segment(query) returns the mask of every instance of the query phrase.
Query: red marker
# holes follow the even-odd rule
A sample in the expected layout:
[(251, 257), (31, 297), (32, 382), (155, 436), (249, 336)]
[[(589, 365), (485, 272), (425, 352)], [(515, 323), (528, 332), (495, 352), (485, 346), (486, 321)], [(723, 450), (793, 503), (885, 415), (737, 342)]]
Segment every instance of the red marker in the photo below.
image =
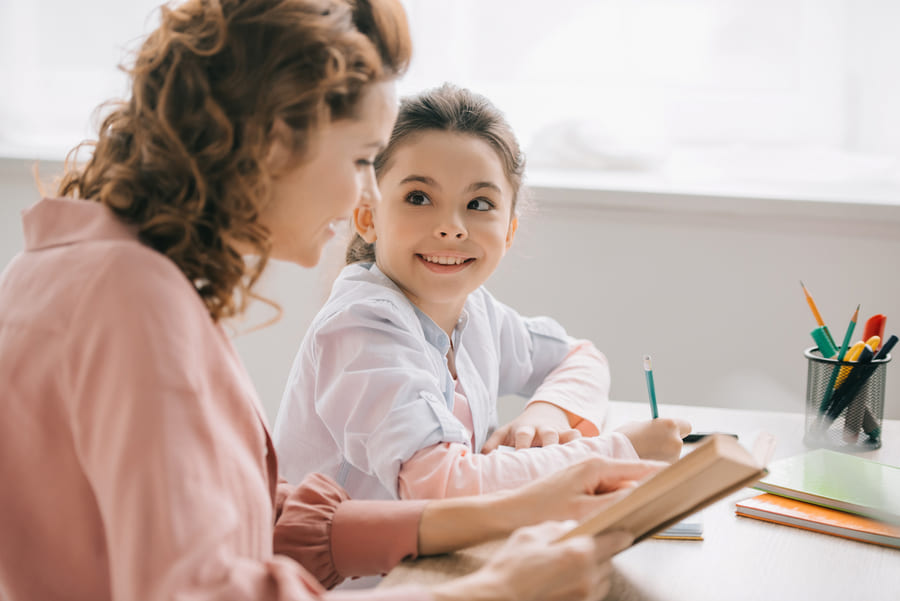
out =
[[(863, 336), (863, 340), (867, 340), (873, 336), (878, 336), (880, 340), (884, 340), (884, 336), (886, 316), (882, 314), (875, 314), (866, 321)], [(877, 348), (872, 350), (878, 351)]]

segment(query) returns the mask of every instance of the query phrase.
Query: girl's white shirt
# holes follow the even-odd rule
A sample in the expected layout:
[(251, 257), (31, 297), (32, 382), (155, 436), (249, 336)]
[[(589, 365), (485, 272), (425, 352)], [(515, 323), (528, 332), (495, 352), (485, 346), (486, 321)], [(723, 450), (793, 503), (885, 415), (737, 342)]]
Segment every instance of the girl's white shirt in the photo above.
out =
[[(469, 433), (453, 413), (454, 383), (445, 359), (451, 343), (446, 333), (410, 302), (394, 283), (371, 262), (345, 266), (336, 280), (329, 298), (312, 322), (296, 356), (276, 418), (273, 437), (283, 476), (294, 483), (313, 471), (333, 477), (353, 498), (378, 499), (398, 498), (398, 474), (402, 465), (419, 450), (446, 441), (472, 446)], [(497, 424), (497, 398), (509, 394), (530, 397), (577, 343), (556, 321), (547, 317), (525, 317), (498, 301), (483, 287), (470, 294), (452, 336), (457, 376), (471, 408), (476, 452), (480, 450)], [(579, 399), (580, 404), (606, 402), (592, 390), (593, 399)]]

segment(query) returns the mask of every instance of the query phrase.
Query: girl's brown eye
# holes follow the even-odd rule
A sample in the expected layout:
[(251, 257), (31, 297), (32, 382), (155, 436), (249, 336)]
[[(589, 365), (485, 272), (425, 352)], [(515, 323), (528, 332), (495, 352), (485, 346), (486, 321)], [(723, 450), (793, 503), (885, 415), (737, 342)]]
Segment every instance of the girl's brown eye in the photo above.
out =
[(411, 204), (420, 206), (430, 204), (431, 202), (428, 196), (424, 193), (420, 191), (416, 191), (409, 193), (406, 197), (406, 201)]
[(468, 204), (466, 208), (478, 211), (489, 211), (495, 207), (488, 199), (480, 198), (471, 200)]

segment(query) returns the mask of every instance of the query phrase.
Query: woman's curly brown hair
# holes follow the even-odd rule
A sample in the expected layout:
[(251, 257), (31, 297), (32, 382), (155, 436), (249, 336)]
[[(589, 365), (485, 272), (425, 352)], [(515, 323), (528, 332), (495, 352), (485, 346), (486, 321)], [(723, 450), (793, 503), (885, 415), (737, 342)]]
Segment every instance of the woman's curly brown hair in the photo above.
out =
[[(269, 233), (257, 220), (268, 198), (270, 177), (265, 165), (273, 123), (280, 118), (294, 131), (294, 152), (300, 161), (311, 133), (326, 121), (353, 117), (358, 100), (367, 84), (402, 74), (408, 64), (411, 48), (405, 15), (398, 0), (190, 0), (176, 7), (161, 7), (161, 23), (142, 45), (130, 70), (132, 98), (114, 105), (102, 122), (96, 142), (83, 143), (71, 151), (66, 163), (73, 164), (81, 147), (93, 146), (92, 156), (82, 168), (68, 168), (58, 194), (94, 200), (107, 205), (124, 221), (135, 225), (141, 241), (170, 258), (194, 285), (214, 321), (240, 314), (253, 294), (251, 290), (265, 267), (270, 251)], [(259, 259), (248, 266), (242, 255), (248, 252)]]

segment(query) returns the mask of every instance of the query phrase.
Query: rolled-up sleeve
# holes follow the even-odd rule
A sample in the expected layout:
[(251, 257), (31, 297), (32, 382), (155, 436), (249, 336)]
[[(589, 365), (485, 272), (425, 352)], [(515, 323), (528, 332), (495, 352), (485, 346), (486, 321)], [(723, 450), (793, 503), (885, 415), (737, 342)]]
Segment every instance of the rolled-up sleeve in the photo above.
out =
[(581, 419), (574, 426), (587, 436), (595, 436), (602, 430), (608, 408), (610, 377), (607, 359), (589, 340), (578, 340), (559, 365), (548, 374), (529, 400), (529, 404), (538, 401), (548, 402)]
[(420, 449), (442, 442), (467, 442), (469, 435), (447, 405), (441, 375), (446, 368), (436, 364), (426, 348), (422, 334), (395, 320), (399, 308), (387, 301), (378, 300), (368, 303), (357, 303), (328, 318), (316, 331), (313, 349), (315, 366), (315, 410), (346, 459), (356, 469), (374, 476), (397, 498), (397, 478), (401, 465)]

